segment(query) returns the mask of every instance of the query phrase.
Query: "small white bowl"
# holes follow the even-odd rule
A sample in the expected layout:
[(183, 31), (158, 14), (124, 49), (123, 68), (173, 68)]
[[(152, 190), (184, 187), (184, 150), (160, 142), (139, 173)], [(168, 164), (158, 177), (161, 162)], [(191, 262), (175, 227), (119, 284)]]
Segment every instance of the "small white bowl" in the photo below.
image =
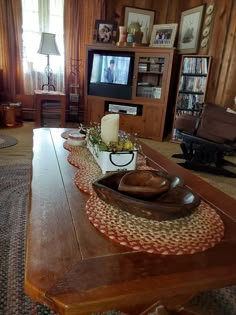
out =
[(68, 137), (67, 141), (69, 145), (76, 146), (85, 146), (86, 142), (86, 137), (85, 135), (78, 132), (79, 133), (72, 133), (68, 135)]

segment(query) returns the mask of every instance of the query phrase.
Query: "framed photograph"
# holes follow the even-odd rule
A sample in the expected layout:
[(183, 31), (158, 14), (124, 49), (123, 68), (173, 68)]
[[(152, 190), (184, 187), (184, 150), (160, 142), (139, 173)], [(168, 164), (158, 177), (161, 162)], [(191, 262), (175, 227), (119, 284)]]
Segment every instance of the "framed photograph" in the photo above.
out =
[(155, 25), (153, 26), (151, 38), (150, 43), (150, 47), (173, 47), (174, 45), (175, 40), (177, 31), (178, 24), (161, 24), (159, 25)]
[(94, 38), (94, 42), (101, 43), (110, 43), (110, 44), (114, 42), (116, 38), (117, 34), (117, 24), (115, 21), (97, 20), (96, 19), (95, 25)]
[(155, 16), (155, 11), (153, 10), (148, 10), (140, 8), (130, 7), (126, 6), (125, 8), (124, 21), (124, 26), (128, 29), (130, 25), (131, 24), (138, 23), (140, 27), (141, 28), (145, 29), (145, 32), (147, 37), (147, 41), (149, 41), (151, 34)]
[(196, 53), (198, 51), (199, 43), (199, 38), (201, 33), (202, 23), (205, 5), (200, 5), (202, 6), (195, 7), (193, 8), (182, 12), (178, 39), (178, 44), (177, 48), (178, 48), (180, 54)]

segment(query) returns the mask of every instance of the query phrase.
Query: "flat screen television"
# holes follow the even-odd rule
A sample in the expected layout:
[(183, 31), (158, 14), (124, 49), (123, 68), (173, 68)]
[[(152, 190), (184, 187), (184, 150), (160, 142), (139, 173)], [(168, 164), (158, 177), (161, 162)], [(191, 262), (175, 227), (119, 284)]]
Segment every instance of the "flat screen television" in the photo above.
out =
[(123, 99), (132, 99), (132, 83), (134, 63), (134, 54), (131, 52), (114, 51), (100, 50), (88, 50), (88, 95), (91, 95), (107, 97)]

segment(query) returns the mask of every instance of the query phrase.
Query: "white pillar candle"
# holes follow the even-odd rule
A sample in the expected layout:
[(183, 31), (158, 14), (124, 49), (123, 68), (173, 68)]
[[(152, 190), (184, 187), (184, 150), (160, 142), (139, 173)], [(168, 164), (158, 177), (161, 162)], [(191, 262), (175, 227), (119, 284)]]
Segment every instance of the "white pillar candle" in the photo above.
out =
[(109, 114), (102, 117), (101, 122), (101, 137), (104, 143), (105, 142), (107, 144), (112, 141), (113, 142), (118, 142), (119, 123), (119, 114)]

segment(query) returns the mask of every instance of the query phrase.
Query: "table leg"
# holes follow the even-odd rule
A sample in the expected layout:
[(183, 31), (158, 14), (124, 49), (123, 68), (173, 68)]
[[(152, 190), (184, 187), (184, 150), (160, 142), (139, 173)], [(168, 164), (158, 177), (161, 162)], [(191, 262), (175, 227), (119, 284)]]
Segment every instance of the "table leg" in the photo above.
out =
[(35, 118), (36, 123), (36, 127), (41, 127), (41, 100), (39, 98), (35, 97), (36, 114), (36, 120)]
[(63, 97), (60, 102), (61, 102), (61, 126), (59, 126), (63, 128), (65, 127), (66, 115), (66, 104), (65, 97)]

